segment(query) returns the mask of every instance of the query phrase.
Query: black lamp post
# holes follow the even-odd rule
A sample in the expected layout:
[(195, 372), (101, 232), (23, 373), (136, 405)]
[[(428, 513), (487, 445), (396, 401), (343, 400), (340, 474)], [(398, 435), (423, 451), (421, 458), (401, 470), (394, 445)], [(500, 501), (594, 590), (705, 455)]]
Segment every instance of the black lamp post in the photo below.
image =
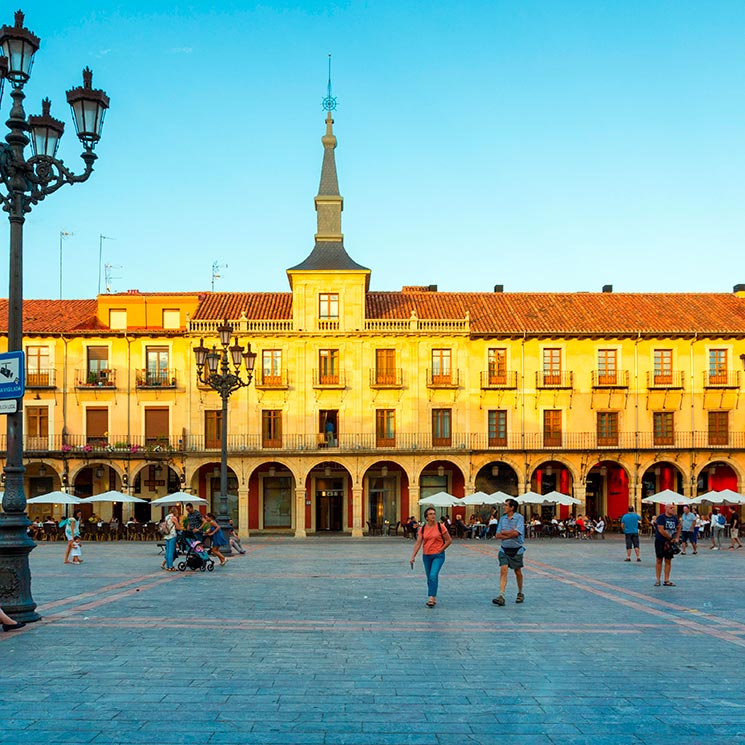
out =
[[(250, 384), (257, 356), (251, 349), (250, 343), (245, 349), (239, 343), (236, 335), (233, 345), (229, 347), (233, 328), (226, 319), (218, 329), (220, 339), (221, 349), (205, 347), (202, 338), (199, 346), (194, 349), (196, 361), (198, 381), (218, 392), (222, 401), (220, 486), (219, 511), (217, 521), (227, 538), (229, 534), (229, 523), (227, 485), (227, 443), (228, 421), (228, 399), (233, 392)], [(242, 365), (245, 365), (246, 380), (241, 379)], [(229, 543), (223, 552), (228, 555), (232, 552)], [(229, 369), (232, 360), (233, 372)]]
[[(96, 156), (92, 150), (100, 138), (105, 111), (109, 106), (109, 97), (102, 91), (92, 89), (92, 73), (87, 67), (83, 73), (83, 86), (67, 91), (67, 100), (71, 107), (78, 137), (85, 149), (81, 155), (86, 167), (81, 175), (74, 174), (55, 155), (65, 124), (50, 116), (50, 100), (42, 101), (42, 115), (27, 118), (23, 106), (25, 95), (22, 89), (29, 78), (35, 55), (40, 43), (40, 39), (23, 26), (24, 14), (19, 10), (15, 15), (15, 25), (0, 27), (0, 85), (7, 79), (11, 86), (12, 107), (6, 124), (9, 130), (0, 149), (0, 203), (8, 214), (10, 225), (10, 250), (8, 316), (8, 351), (22, 351), (23, 325), (23, 227), (26, 214), (38, 203), (65, 184), (85, 182), (91, 174)], [(23, 437), (23, 409), (19, 400), (19, 411), (7, 416), (7, 461), (4, 469), (5, 488), (0, 515), (0, 601), (6, 612), (19, 621), (34, 621), (40, 619), (31, 595), (28, 555), (35, 545), (27, 535), (26, 499), (24, 492)], [(23, 151), (31, 143), (33, 154), (28, 160)]]

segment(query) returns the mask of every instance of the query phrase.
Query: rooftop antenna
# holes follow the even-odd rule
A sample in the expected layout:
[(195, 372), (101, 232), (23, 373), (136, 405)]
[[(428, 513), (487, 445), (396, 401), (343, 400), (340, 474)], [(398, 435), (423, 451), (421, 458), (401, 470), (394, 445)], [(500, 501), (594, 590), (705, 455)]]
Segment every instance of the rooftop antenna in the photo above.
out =
[[(99, 234), (99, 254), (98, 277), (98, 294), (101, 294), (101, 279), (102, 257), (102, 252), (103, 240), (115, 240), (114, 238)], [(109, 292), (108, 287), (106, 292)]]
[(322, 108), (328, 112), (336, 110), (337, 106), (337, 102), (336, 98), (332, 96), (331, 67), (331, 53), (328, 53), (328, 80), (327, 95), (322, 102)]
[(121, 279), (121, 276), (113, 276), (112, 270), (122, 268), (122, 265), (113, 265), (106, 263), (104, 269), (105, 267), (105, 289), (107, 294), (111, 294), (111, 286), (112, 280)]
[(59, 236), (60, 236), (59, 255), (59, 299), (62, 300), (63, 296), (63, 239), (74, 235), (73, 232), (64, 231), (60, 231)]
[(220, 265), (216, 259), (212, 265), (212, 274), (211, 289), (213, 293), (215, 289), (215, 280), (223, 278), (219, 270), (228, 268), (228, 265)]

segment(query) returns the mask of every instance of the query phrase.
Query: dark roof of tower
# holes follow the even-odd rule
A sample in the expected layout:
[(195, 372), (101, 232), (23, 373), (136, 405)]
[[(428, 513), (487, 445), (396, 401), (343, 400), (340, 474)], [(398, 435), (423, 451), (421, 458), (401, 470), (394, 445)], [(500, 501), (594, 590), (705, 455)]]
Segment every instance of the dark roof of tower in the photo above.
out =
[(335, 241), (318, 241), (307, 258), (299, 264), (286, 271), (302, 270), (321, 271), (343, 271), (347, 270), (370, 271), (370, 270), (354, 261), (346, 252), (343, 243)]

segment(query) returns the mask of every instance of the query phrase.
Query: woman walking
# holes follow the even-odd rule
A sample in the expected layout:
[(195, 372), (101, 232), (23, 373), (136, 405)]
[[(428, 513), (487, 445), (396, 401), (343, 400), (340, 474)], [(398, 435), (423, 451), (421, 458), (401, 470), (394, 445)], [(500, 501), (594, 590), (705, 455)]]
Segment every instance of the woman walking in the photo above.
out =
[(172, 572), (177, 570), (173, 567), (176, 551), (177, 530), (180, 526), (179, 511), (178, 506), (174, 505), (170, 509), (165, 518), (165, 523), (168, 530), (164, 535), (165, 547), (165, 559), (161, 568)]
[(224, 566), (228, 561), (224, 555), (219, 551), (221, 547), (229, 544), (213, 513), (207, 513), (206, 516), (209, 527), (205, 534), (212, 539), (211, 552), (219, 558), (220, 562), (220, 566)]
[(436, 598), (438, 587), (438, 576), (445, 559), (445, 551), (452, 542), (449, 532), (442, 524), (437, 522), (435, 508), (430, 507), (425, 510), (425, 522), (420, 528), (410, 561), (412, 570), (418, 550), (423, 547), (422, 551), (424, 568), (427, 579), (429, 597), (426, 603), (427, 607), (434, 607), (436, 603)]

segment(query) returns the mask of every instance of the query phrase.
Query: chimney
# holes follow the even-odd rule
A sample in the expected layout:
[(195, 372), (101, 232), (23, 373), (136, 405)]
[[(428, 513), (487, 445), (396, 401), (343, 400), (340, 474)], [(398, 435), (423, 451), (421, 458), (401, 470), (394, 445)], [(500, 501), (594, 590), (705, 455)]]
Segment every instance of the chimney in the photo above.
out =
[(605, 293), (612, 293), (613, 291), (613, 285), (611, 284), (607, 284), (602, 286), (602, 292)]
[(494, 285), (494, 292), (497, 293), (503, 293), (504, 289), (504, 285), (502, 284), (498, 284)]

